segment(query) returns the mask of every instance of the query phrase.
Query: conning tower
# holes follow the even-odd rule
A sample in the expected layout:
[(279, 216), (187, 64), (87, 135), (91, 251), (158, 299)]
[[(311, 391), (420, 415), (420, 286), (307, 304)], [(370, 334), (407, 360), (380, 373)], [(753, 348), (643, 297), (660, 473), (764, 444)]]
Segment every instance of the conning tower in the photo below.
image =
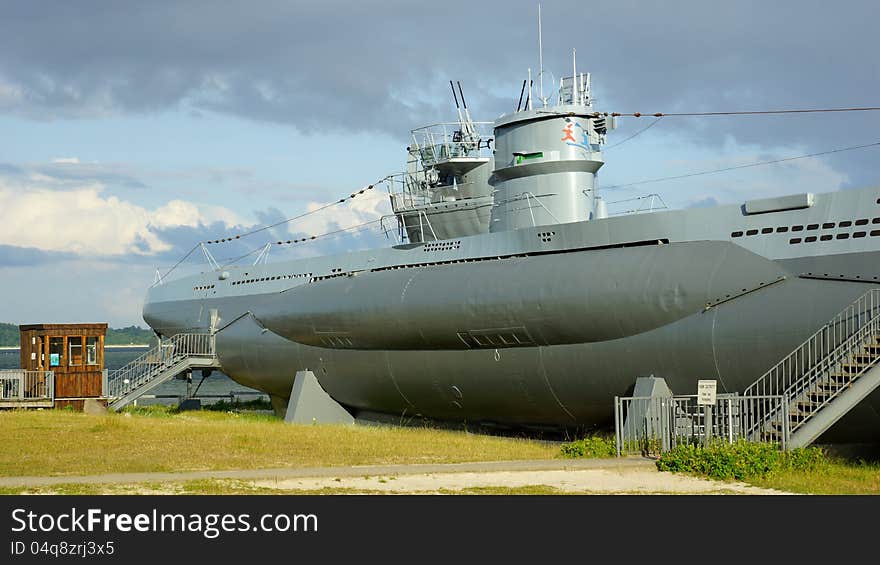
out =
[(587, 72), (561, 78), (555, 106), (546, 106), (546, 98), (540, 107), (532, 108), (531, 87), (523, 109), (501, 117), (494, 124), (495, 150), (495, 168), (489, 181), (494, 189), (494, 199), (489, 230), (495, 232), (538, 226), (583, 221), (605, 216), (604, 205), (596, 195), (596, 173), (603, 164), (601, 149), (607, 130), (614, 127), (613, 119), (593, 111), (590, 93), (590, 77)]

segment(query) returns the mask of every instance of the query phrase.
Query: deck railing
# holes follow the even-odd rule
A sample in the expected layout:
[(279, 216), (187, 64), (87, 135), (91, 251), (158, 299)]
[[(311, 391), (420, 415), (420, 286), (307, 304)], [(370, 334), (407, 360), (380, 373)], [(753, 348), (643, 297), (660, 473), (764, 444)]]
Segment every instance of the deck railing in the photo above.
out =
[(12, 369), (10, 370), (0, 370), (0, 401), (17, 401), (54, 400), (54, 371)]

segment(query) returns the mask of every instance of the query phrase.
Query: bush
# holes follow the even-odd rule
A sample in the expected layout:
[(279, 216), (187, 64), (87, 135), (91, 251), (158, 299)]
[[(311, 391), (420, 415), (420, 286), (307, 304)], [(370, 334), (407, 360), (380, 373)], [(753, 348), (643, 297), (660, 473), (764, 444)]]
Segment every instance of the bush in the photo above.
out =
[(236, 399), (234, 401), (220, 400), (214, 403), (201, 405), (203, 410), (229, 412), (229, 411), (252, 410), (272, 410), (271, 402), (262, 398), (257, 398), (252, 400), (244, 401)]
[(715, 479), (731, 479), (742, 480), (754, 477), (763, 477), (781, 470), (811, 470), (826, 462), (825, 454), (818, 448), (795, 449), (789, 452), (780, 451), (775, 444), (739, 441), (731, 444), (720, 442), (713, 443), (708, 446), (682, 445), (664, 453), (657, 461), (657, 468), (661, 471), (681, 472), (702, 475)]
[(616, 456), (616, 445), (613, 438), (605, 438), (596, 436), (592, 436), (564, 444), (561, 448), (561, 453), (564, 457), (573, 458), (607, 458)]

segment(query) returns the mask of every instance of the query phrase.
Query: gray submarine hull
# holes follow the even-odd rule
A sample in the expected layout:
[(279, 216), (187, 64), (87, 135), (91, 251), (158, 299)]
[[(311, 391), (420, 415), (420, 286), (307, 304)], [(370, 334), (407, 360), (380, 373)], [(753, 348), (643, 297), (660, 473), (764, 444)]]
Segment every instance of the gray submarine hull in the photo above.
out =
[[(217, 310), (225, 323), (216, 334), (217, 351), (224, 371), (240, 383), (267, 392), (283, 407), (297, 369), (311, 369), (329, 395), (359, 416), (404, 419), (421, 417), (486, 425), (569, 428), (597, 426), (610, 422), (612, 397), (628, 394), (637, 376), (662, 376), (677, 394), (693, 393), (696, 379), (718, 379), (720, 391), (741, 391), (870, 286), (864, 283), (799, 278), (777, 263), (726, 242), (690, 242), (642, 247), (575, 252), (510, 261), (480, 262), (414, 270), (382, 271), (330, 279), (276, 293), (174, 303), (173, 313), (159, 304), (145, 305), (144, 318), (155, 328), (176, 324), (168, 333), (199, 328), (181, 326), (185, 310), (196, 311)], [(874, 393), (833, 428), (846, 428), (846, 440), (878, 440), (880, 396)], [(532, 343), (503, 343), (504, 331)], [(499, 297), (497, 303), (481, 299), (486, 294)], [(546, 293), (530, 287), (534, 278)]]

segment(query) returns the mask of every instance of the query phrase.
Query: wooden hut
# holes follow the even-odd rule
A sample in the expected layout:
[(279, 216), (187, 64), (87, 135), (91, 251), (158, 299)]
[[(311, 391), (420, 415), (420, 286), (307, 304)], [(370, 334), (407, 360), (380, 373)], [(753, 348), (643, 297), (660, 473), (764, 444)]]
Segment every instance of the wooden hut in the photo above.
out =
[(86, 398), (104, 398), (104, 343), (107, 327), (107, 323), (93, 323), (89, 324), (37, 324), (20, 326), (21, 350), (21, 369), (31, 370), (54, 371), (54, 386), (55, 408), (70, 406), (81, 411)]

